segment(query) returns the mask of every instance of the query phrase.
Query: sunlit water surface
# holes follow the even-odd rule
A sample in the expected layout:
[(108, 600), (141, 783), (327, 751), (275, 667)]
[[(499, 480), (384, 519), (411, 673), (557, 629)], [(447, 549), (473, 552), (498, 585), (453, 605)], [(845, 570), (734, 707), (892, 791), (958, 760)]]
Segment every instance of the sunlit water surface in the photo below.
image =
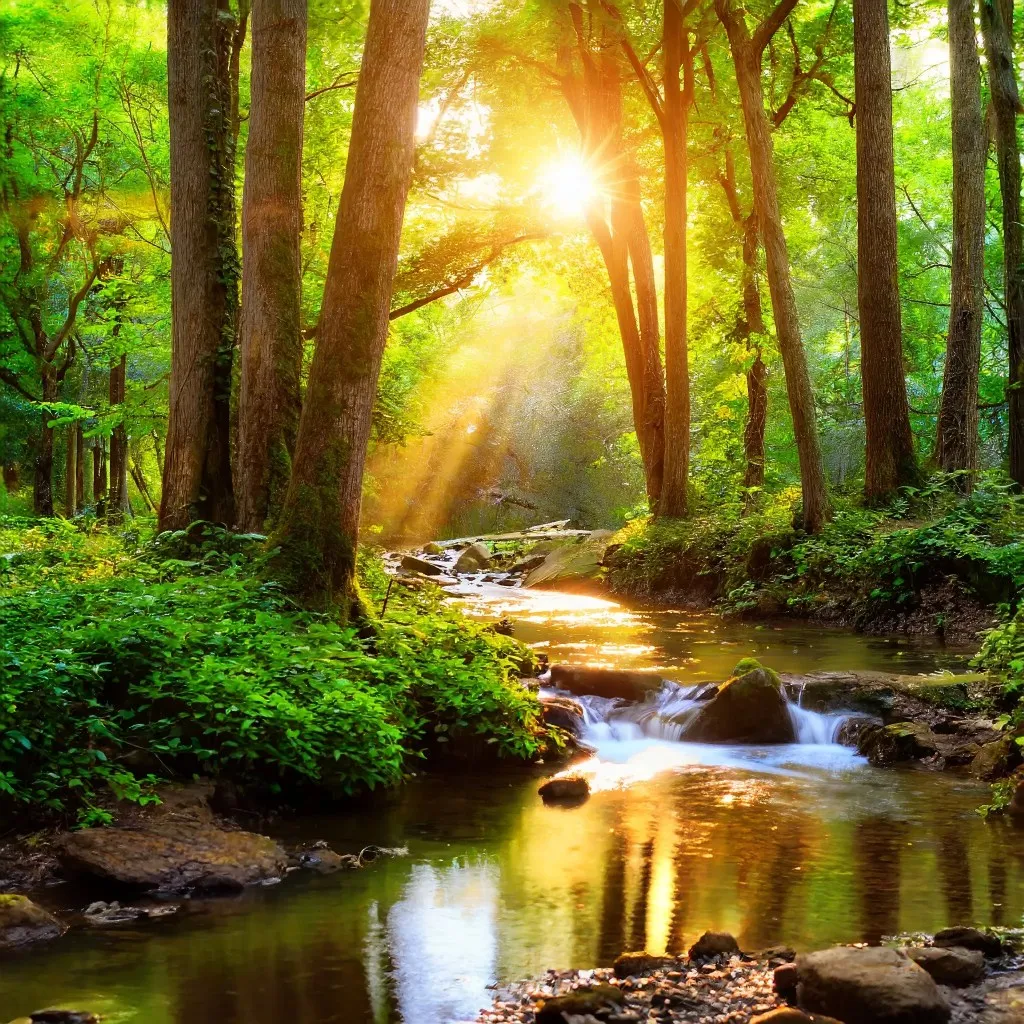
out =
[[(187, 903), (180, 915), (140, 926), (73, 932), (55, 945), (5, 961), (0, 969), (0, 1021), (54, 1003), (87, 1007), (111, 1022), (142, 1024), (441, 1024), (472, 1019), (491, 1000), (489, 985), (558, 967), (605, 965), (622, 949), (678, 950), (707, 928), (730, 930), (749, 950), (782, 942), (800, 948), (912, 930), (934, 930), (952, 922), (1019, 924), (1024, 913), (1024, 835), (1002, 823), (986, 824), (975, 811), (986, 787), (947, 775), (874, 770), (844, 748), (825, 743), (765, 748), (718, 747), (609, 732), (599, 737), (599, 758), (589, 766), (597, 791), (582, 808), (548, 808), (538, 800), (534, 775), (433, 777), (416, 780), (384, 804), (285, 826), (287, 840), (324, 838), (340, 851), (356, 851), (367, 843), (409, 847), (409, 856), (329, 877), (291, 876), (284, 884), (229, 899)], [(522, 639), (544, 643), (552, 660), (658, 669), (682, 683), (725, 677), (740, 656), (755, 654), (780, 670), (877, 669), (922, 672), (963, 664), (963, 656), (931, 648), (786, 625), (760, 629), (681, 613), (633, 611), (550, 594), (534, 599), (506, 591), (474, 596), (475, 614), (511, 613)], [(59, 886), (41, 895), (54, 907), (82, 907), (84, 894)]]

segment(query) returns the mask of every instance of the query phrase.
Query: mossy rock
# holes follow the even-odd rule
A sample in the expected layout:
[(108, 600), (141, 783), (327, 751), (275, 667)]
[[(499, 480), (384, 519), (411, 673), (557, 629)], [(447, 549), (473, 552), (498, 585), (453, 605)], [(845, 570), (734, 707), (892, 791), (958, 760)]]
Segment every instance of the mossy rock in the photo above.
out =
[[(795, 731), (781, 681), (776, 673), (753, 662), (757, 667), (731, 678), (721, 685), (713, 698), (700, 708), (686, 732), (686, 739), (699, 742), (758, 744), (778, 744), (795, 742)], [(754, 659), (744, 659), (737, 668), (745, 667)]]
[(618, 1008), (625, 1002), (625, 994), (613, 985), (598, 985), (593, 987), (579, 990), (570, 994), (554, 997), (546, 1000), (537, 1012), (535, 1019), (536, 1024), (565, 1024), (565, 1020), (575, 1015), (581, 1016), (590, 1015), (604, 1008)]

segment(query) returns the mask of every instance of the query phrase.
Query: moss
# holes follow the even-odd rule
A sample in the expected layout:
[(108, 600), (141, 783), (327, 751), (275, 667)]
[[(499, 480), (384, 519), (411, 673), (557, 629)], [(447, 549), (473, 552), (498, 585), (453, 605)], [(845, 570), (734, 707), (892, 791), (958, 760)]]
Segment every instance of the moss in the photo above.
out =
[(733, 671), (733, 676), (741, 676), (749, 672), (757, 670), (763, 667), (756, 658), (750, 657), (745, 657), (738, 662)]

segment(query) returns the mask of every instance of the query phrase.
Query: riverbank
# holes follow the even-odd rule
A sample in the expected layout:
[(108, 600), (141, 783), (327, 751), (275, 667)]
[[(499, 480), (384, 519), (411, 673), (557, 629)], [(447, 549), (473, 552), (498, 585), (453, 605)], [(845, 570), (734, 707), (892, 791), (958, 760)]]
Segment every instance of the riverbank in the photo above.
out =
[(860, 1024), (1018, 1024), (1024, 1011), (1024, 931), (996, 933), (955, 926), (933, 936), (917, 936), (875, 947), (838, 947), (798, 956), (780, 947), (755, 955), (742, 954), (731, 934), (707, 933), (683, 956), (657, 956), (641, 953), (623, 953), (611, 968), (557, 971), (504, 988), (492, 1006), (477, 1017), (478, 1024), (560, 1024), (567, 1019), (601, 1020), (614, 1024), (636, 1024), (653, 1021), (676, 1024)]
[(380, 562), (368, 553), (361, 561), (361, 586), (376, 614), (358, 627), (340, 627), (330, 616), (300, 609), (266, 576), (262, 538), (235, 535), (211, 527), (150, 539), (133, 528), (115, 532), (89, 520), (6, 520), (0, 526), (0, 807), (10, 821), (107, 824), (117, 801), (151, 804), (161, 783), (206, 776), (235, 789), (243, 803), (265, 810), (344, 800), (370, 790), (394, 786), (419, 765), (457, 762), (480, 766), (502, 760), (530, 762), (555, 748), (535, 697), (517, 681), (534, 668), (529, 648), (444, 604), (439, 592), (392, 585)]

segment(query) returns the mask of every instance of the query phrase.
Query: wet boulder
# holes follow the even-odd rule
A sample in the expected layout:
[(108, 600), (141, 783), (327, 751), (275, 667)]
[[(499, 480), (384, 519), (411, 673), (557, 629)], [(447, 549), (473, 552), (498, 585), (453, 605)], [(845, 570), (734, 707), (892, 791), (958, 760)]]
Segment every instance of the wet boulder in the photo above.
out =
[(457, 560), (454, 567), (456, 572), (465, 573), (484, 571), (490, 567), (490, 553), (487, 547), (481, 542), (476, 542), (463, 550)]
[(570, 698), (559, 696), (544, 696), (539, 699), (544, 720), (547, 725), (563, 729), (574, 737), (578, 737), (582, 734), (584, 722), (583, 710), (579, 703)]
[(731, 956), (741, 953), (736, 939), (729, 933), (705, 932), (691, 947), (688, 954), (690, 960), (698, 960), (710, 958), (716, 956)]
[(554, 777), (548, 780), (539, 787), (538, 792), (545, 803), (551, 803), (567, 805), (577, 805), (586, 801), (590, 794), (590, 788), (588, 780), (581, 775), (574, 774)]
[(148, 827), (124, 828), (90, 828), (63, 836), (57, 843), (57, 852), (63, 867), (71, 873), (134, 889), (176, 891), (192, 889), (211, 890), (237, 890), (246, 886), (278, 879), (287, 871), (288, 859), (283, 849), (270, 838), (245, 831), (228, 831), (209, 820), (157, 821)]
[(545, 562), (546, 554), (535, 554), (524, 558), (511, 566), (509, 572), (513, 574), (526, 574), (537, 568)]
[(917, 722), (903, 722), (885, 726), (875, 723), (862, 729), (857, 739), (857, 749), (872, 765), (879, 767), (931, 757), (939, 751), (935, 736), (927, 725)]
[(553, 665), (550, 670), (550, 682), (552, 686), (569, 692), (577, 696), (593, 696), (630, 701), (641, 701), (651, 692), (660, 689), (664, 683), (663, 678), (655, 673), (638, 671), (603, 669), (579, 666)]
[(669, 969), (677, 965), (677, 960), (671, 957), (654, 955), (644, 951), (634, 951), (621, 953), (614, 962), (613, 967), (616, 978), (639, 977), (650, 974), (655, 971)]
[(933, 945), (942, 948), (955, 948), (980, 951), (985, 957), (995, 958), (1000, 956), (1003, 952), (1002, 941), (997, 935), (974, 928), (963, 926), (953, 926), (937, 932), (933, 938)]
[(429, 542), (422, 547), (422, 554), (436, 556), (443, 554), (443, 549), (437, 542)]
[(23, 895), (0, 895), (0, 949), (8, 949), (58, 938), (66, 932), (66, 926), (51, 914)]
[(950, 1007), (932, 977), (901, 950), (882, 947), (857, 948), (837, 947), (799, 956), (797, 960), (798, 979), (797, 998), (801, 1008), (810, 1012), (837, 1016), (847, 1024), (947, 1024), (951, 1015)]
[[(770, 670), (757, 666), (734, 676), (721, 685), (711, 699), (698, 709), (686, 731), (686, 740), (714, 743), (776, 744), (795, 742), (795, 732), (787, 701), (779, 678)], [(742, 663), (737, 669), (748, 667)]]
[(400, 564), (402, 569), (407, 571), (429, 576), (440, 576), (444, 574), (444, 568), (434, 563), (413, 555), (408, 554), (402, 557)]
[(970, 950), (959, 947), (936, 947), (914, 947), (906, 950), (909, 957), (926, 971), (939, 984), (958, 987), (967, 986), (981, 979), (985, 971), (983, 954), (977, 950)]
[(991, 781), (1005, 776), (1010, 770), (1017, 752), (1011, 738), (1007, 736), (983, 744), (980, 748), (970, 764), (969, 770), (971, 775), (986, 781)]
[(547, 555), (542, 563), (531, 570), (524, 579), (523, 586), (529, 588), (569, 590), (576, 589), (593, 589), (595, 581), (599, 576), (607, 549), (613, 535), (612, 531), (595, 531), (578, 542), (571, 542), (556, 548)]
[(566, 1024), (567, 1021), (601, 1012), (604, 1017), (608, 1011), (615, 1012), (625, 1002), (625, 993), (612, 985), (598, 985), (588, 988), (583, 988), (571, 993), (546, 999), (534, 1017), (536, 1024)]

